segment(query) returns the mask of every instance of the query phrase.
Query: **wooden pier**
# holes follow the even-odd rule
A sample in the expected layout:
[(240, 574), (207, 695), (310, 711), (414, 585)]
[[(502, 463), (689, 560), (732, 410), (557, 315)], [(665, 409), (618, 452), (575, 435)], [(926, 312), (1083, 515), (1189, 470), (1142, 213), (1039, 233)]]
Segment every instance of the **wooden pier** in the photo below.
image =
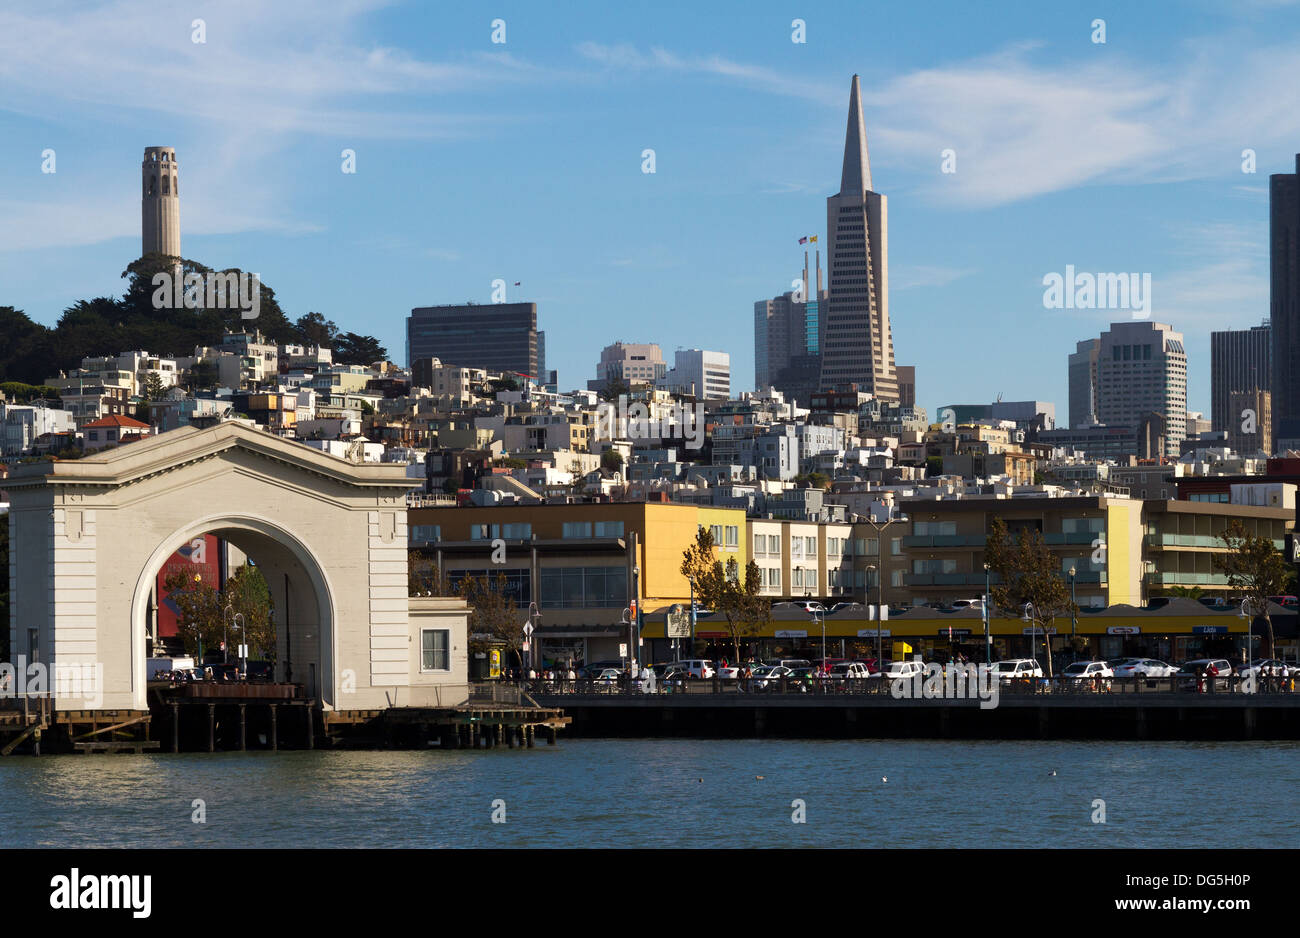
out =
[(155, 683), (149, 689), (150, 710), (50, 711), (47, 705), (0, 709), (0, 755), (56, 753), (230, 752), (328, 749), (443, 748), (533, 748), (539, 733), (550, 745), (557, 742), (558, 732), (572, 722), (559, 707), (537, 707), (531, 700), (508, 704), (472, 701), (459, 707), (402, 707), (362, 710), (325, 710), (319, 700), (303, 696), (301, 684), (177, 684)]

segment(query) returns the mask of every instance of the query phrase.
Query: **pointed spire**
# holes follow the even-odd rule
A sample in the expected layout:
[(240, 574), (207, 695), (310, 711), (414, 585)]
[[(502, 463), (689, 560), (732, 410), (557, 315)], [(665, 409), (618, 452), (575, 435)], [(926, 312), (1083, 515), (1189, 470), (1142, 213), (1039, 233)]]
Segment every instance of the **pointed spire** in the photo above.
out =
[(872, 188), (865, 127), (861, 103), (860, 82), (859, 77), (856, 73), (852, 78), (840, 193), (858, 195)]

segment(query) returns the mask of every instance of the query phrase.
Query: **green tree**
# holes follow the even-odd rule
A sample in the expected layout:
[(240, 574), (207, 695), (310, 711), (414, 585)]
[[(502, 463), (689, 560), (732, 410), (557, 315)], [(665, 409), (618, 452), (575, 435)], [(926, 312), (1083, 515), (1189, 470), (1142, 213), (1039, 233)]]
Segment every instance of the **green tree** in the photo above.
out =
[(438, 596), (442, 595), (442, 582), (440, 572), (436, 562), (436, 553), (420, 548), (413, 548), (408, 551), (408, 594), (412, 596), (427, 595)]
[(333, 321), (325, 319), (322, 315), (316, 312), (308, 312), (298, 318), (294, 324), (295, 329), (298, 335), (298, 341), (305, 345), (309, 345), (324, 348), (332, 348), (338, 332), (337, 327)]
[(597, 394), (603, 400), (609, 402), (616, 402), (620, 396), (628, 394), (631, 390), (629, 385), (621, 379), (615, 378), (607, 382), (604, 389)]
[(9, 593), (9, 512), (0, 513), (0, 624), (5, 625), (0, 630), (0, 661), (9, 661), (9, 631), (8, 627), (10, 598)]
[[(494, 576), (466, 577), (459, 582), (459, 593), (469, 604), (468, 630), (470, 651), (477, 652), (489, 650), (492, 645), (503, 645), (514, 655), (519, 667), (523, 667), (522, 649), (524, 616), (519, 611), (514, 597), (509, 594), (508, 582), (502, 573)], [(487, 635), (489, 639), (475, 639), (473, 635)]]
[[(1033, 604), (1033, 617), (1043, 629), (1051, 628), (1056, 617), (1070, 612), (1072, 605), (1059, 560), (1046, 545), (1042, 533), (1035, 528), (1023, 528), (1013, 539), (1001, 518), (994, 518), (987, 536), (984, 559), (1000, 582), (992, 587), (993, 601), (1000, 614), (1006, 617), (1022, 617), (1025, 613), (1025, 604)], [(1047, 647), (1048, 676), (1052, 675), (1049, 632), (1043, 636)]]
[(1246, 611), (1254, 616), (1262, 615), (1266, 623), (1268, 638), (1268, 648), (1264, 650), (1264, 657), (1274, 656), (1275, 638), (1268, 606), (1268, 597), (1285, 593), (1294, 571), (1270, 538), (1251, 534), (1240, 519), (1232, 519), (1219, 537), (1225, 547), (1225, 552), (1212, 555), (1212, 568), (1227, 575), (1228, 587), (1238, 591), (1246, 603)]
[(333, 359), (336, 364), (353, 365), (367, 365), (388, 359), (388, 350), (373, 336), (362, 336), (350, 331), (337, 336), (333, 348)]
[[(272, 614), (273, 604), (269, 587), (260, 569), (251, 563), (246, 562), (227, 580), (222, 598), (229, 613), (223, 609), (227, 624), (234, 625), (234, 615), (240, 615), (239, 622), (243, 629), (242, 640), (249, 645), (249, 659), (276, 660), (277, 636)], [(230, 643), (232, 650), (236, 648), (240, 640), (237, 633), (230, 633)]]
[(34, 400), (59, 400), (60, 392), (55, 388), (44, 385), (30, 385), (22, 382), (12, 381), (0, 382), (0, 392), (9, 403), (18, 404), (26, 404)]
[(770, 618), (770, 606), (761, 596), (761, 571), (752, 559), (747, 565), (742, 579), (737, 559), (729, 558), (724, 564), (716, 555), (717, 548), (709, 528), (700, 525), (695, 540), (684, 552), (680, 573), (693, 582), (696, 601), (724, 615), (737, 662), (741, 659), (741, 641), (758, 635), (761, 628)]
[(828, 489), (831, 483), (831, 479), (823, 473), (817, 472), (811, 472), (796, 476), (793, 480), (796, 486), (805, 485), (811, 487), (823, 489)]
[(624, 465), (624, 458), (621, 452), (616, 449), (610, 449), (601, 454), (601, 467), (607, 471), (616, 472), (622, 472)]
[(191, 577), (184, 573), (174, 573), (165, 579), (165, 587), (179, 611), (178, 632), (187, 655), (199, 656), (201, 647), (204, 651), (218, 648), (222, 639), (222, 615), (224, 607), (221, 595), (215, 588), (205, 583), (198, 574)]

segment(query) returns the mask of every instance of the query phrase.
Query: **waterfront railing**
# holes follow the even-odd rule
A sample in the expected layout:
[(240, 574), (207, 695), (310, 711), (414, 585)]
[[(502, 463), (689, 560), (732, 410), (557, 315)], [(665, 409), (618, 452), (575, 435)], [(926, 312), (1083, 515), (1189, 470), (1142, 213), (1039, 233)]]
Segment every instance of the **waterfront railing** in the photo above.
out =
[[(516, 684), (495, 681), (495, 687), (520, 689), (541, 696), (569, 695), (598, 697), (660, 695), (772, 695), (897, 696), (894, 684), (924, 685), (925, 678), (837, 678), (833, 677), (787, 678), (732, 678), (676, 679), (654, 682), (652, 687), (639, 679), (623, 680), (560, 679), (537, 679)], [(1075, 696), (1163, 694), (1168, 695), (1213, 694), (1296, 695), (1300, 677), (1244, 677), (1237, 674), (1213, 678), (1178, 675), (1167, 677), (1120, 677), (1084, 680), (1073, 677), (994, 679), (1000, 695), (1025, 696), (1043, 695)], [(978, 680), (972, 676), (968, 683), (973, 689)], [(931, 694), (906, 694), (914, 698)]]

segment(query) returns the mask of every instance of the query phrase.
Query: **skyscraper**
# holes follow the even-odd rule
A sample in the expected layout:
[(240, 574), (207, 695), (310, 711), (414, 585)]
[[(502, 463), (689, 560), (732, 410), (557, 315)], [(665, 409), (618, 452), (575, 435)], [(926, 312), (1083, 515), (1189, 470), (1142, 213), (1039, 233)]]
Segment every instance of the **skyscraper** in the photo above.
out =
[(438, 358), (442, 363), (497, 372), (512, 372), (538, 378), (537, 308), (535, 303), (502, 303), (437, 306), (412, 309), (407, 325), (407, 364), (426, 358)]
[(809, 275), (808, 254), (805, 250), (804, 267), (796, 288), (770, 300), (755, 302), (755, 386), (758, 391), (774, 386), (788, 398), (807, 406), (811, 396), (818, 388), (820, 376), (821, 314), (826, 307), (827, 293), (823, 286), (819, 251), (815, 255), (815, 293)]
[(1274, 443), (1282, 450), (1282, 440), (1292, 441), (1300, 437), (1300, 155), (1296, 156), (1297, 173), (1270, 175), (1270, 246), (1271, 280), (1270, 315), (1272, 359), (1271, 399)]
[[(1108, 426), (1138, 427), (1140, 435), (1152, 440), (1161, 436), (1165, 455), (1177, 457), (1186, 434), (1186, 386), (1187, 360), (1182, 334), (1174, 331), (1170, 325), (1147, 321), (1115, 322), (1101, 335), (1097, 361), (1097, 404), (1099, 421)], [(1153, 414), (1162, 418), (1157, 422), (1150, 419)]]
[(1211, 334), (1211, 430), (1228, 432), (1230, 439), (1234, 432), (1240, 432), (1241, 415), (1229, 404), (1232, 392), (1270, 391), (1271, 387), (1271, 326), (1267, 323), (1245, 330), (1218, 331)]
[(142, 256), (154, 253), (181, 257), (179, 209), (178, 167), (174, 147), (146, 147), (142, 163)]
[(1097, 369), (1100, 340), (1095, 338), (1078, 342), (1074, 353), (1069, 356), (1068, 365), (1069, 398), (1068, 405), (1068, 425), (1070, 429), (1090, 426), (1098, 422), (1097, 389)]
[(859, 76), (852, 78), (840, 192), (827, 198), (827, 219), (829, 294), (824, 326), (821, 330), (821, 390), (851, 384), (881, 400), (898, 400), (898, 391), (888, 305), (887, 199), (872, 190)]

